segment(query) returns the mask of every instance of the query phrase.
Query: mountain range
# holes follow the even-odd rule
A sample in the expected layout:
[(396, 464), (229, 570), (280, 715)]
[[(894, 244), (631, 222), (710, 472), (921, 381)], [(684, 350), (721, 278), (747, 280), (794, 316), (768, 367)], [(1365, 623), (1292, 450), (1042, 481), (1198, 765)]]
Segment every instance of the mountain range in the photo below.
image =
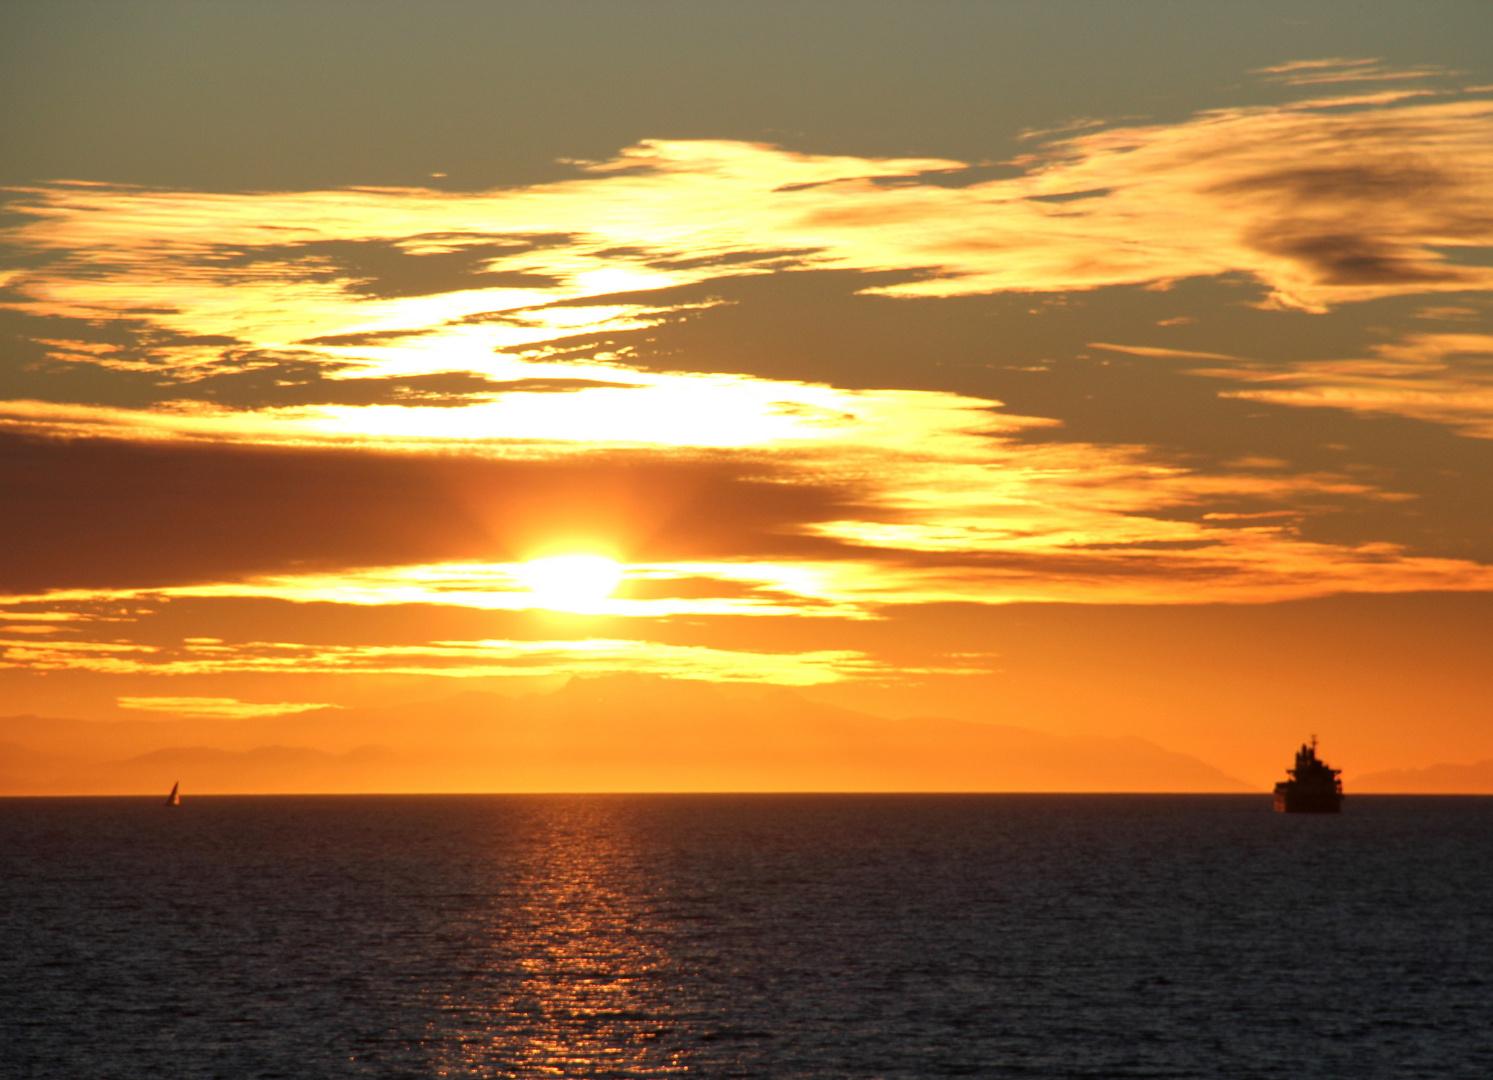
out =
[(1386, 770), (1365, 774), (1352, 778), (1352, 790), (1368, 794), (1493, 794), (1493, 759), (1471, 764), (1455, 764), (1443, 763), (1421, 768)]
[(94, 721), (26, 716), (0, 718), (0, 794), (115, 794), (165, 792), (175, 781), (194, 793), (654, 791), (1052, 791), (1241, 792), (1255, 789), (1212, 766), (1138, 738), (1064, 737), (1018, 727), (936, 718), (892, 720), (814, 702), (790, 690), (763, 687), (727, 692), (705, 682), (627, 675), (573, 679), (557, 691), (516, 698), (473, 691), (427, 703), (351, 709), (327, 708), (285, 716), (237, 720), (182, 718)]

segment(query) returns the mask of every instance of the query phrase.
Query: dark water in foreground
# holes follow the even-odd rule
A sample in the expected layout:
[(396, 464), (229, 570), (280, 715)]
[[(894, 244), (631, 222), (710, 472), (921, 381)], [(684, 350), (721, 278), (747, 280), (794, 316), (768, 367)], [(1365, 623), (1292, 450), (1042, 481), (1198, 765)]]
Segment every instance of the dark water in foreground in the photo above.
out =
[(1493, 1077), (1493, 799), (1357, 797), (1340, 818), (1273, 815), (1264, 796), (435, 796), (429, 797), (200, 797), (170, 812), (153, 799), (0, 799), (0, 1075), (8, 1077), (797, 1077)]

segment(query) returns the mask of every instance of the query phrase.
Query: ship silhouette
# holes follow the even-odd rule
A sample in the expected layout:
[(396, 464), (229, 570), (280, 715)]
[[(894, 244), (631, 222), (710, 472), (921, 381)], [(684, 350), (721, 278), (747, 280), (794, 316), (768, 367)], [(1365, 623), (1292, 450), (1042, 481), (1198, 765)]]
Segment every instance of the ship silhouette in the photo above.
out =
[(1274, 790), (1274, 807), (1276, 811), (1291, 813), (1340, 813), (1343, 797), (1339, 770), (1330, 768), (1316, 756), (1317, 740), (1314, 734), (1309, 744), (1303, 744), (1297, 753), (1294, 768), (1287, 770), (1291, 779), (1277, 783)]

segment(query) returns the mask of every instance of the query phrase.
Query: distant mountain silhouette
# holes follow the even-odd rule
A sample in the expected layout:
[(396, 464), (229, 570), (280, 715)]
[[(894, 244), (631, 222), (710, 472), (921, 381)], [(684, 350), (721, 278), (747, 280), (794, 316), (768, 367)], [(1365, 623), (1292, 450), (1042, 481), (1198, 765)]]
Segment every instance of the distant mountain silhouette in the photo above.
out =
[[(0, 741), (0, 794), (30, 793), (33, 787), (76, 766), (76, 761), (67, 755), (40, 751), (12, 741)], [(54, 723), (32, 716), (0, 719), (0, 728), (7, 732), (30, 725)]]
[(1210, 765), (1137, 738), (1065, 738), (1022, 728), (938, 718), (891, 720), (813, 702), (780, 687), (723, 690), (704, 682), (626, 675), (573, 679), (558, 691), (519, 698), (468, 691), (437, 702), (362, 709), (326, 709), (280, 717), (240, 720), (79, 721), (20, 717), (0, 720), (0, 738), (19, 745), (14, 765), (0, 752), (0, 776), (8, 791), (153, 792), (180, 778), (189, 792), (354, 791), (1146, 791), (1236, 792), (1254, 790)]
[(1364, 793), (1403, 794), (1413, 793), (1436, 794), (1493, 794), (1493, 760), (1486, 760), (1473, 764), (1438, 764), (1423, 768), (1388, 770), (1365, 774), (1354, 778), (1350, 781), (1352, 791)]

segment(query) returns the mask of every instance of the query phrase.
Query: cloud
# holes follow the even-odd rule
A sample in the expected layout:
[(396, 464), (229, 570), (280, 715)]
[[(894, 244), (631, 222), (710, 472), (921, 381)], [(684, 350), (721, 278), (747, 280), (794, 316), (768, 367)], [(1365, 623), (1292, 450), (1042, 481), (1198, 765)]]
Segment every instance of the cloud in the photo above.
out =
[(74, 612), (34, 612), (0, 611), (0, 621), (11, 623), (41, 623), (64, 622), (89, 621), (92, 617)]
[[(946, 392), (837, 387), (711, 371), (708, 355), (649, 365), (597, 341), (655, 329), (724, 303), (714, 283), (787, 270), (841, 270), (888, 297), (951, 297), (1003, 291), (1065, 293), (1210, 276), (1255, 282), (1269, 306), (1311, 312), (1356, 302), (1490, 288), (1493, 270), (1457, 255), (1493, 244), (1493, 104), (1469, 94), (1424, 101), (1396, 91), (1204, 113), (1182, 123), (1079, 130), (1023, 156), (1020, 174), (950, 186), (927, 176), (965, 170), (963, 162), (822, 156), (726, 141), (646, 141), (563, 182), (475, 193), (370, 188), (314, 192), (202, 193), (76, 183), (35, 186), (13, 205), (30, 219), (7, 234), (22, 254), (4, 294), (40, 354), (31, 397), (0, 402), (2, 585), (30, 603), (83, 616), (95, 605), (195, 598), (523, 610), (515, 564), (555, 550), (597, 550), (631, 567), (607, 614), (639, 620), (787, 614), (869, 621), (891, 603), (1030, 600), (1133, 603), (1272, 600), (1342, 591), (1489, 588), (1488, 569), (1467, 560), (1421, 558), (1395, 545), (1310, 543), (1296, 527), (1308, 507), (1379, 504), (1407, 495), (1350, 472), (1293, 472), (1256, 456), (1215, 468), (1152, 447), (1066, 441), (1054, 420), (1003, 411), (1000, 401)], [(1251, 400), (1405, 415), (1488, 435), (1493, 399), (1481, 371), (1484, 336), (1412, 334), (1361, 359), (1273, 365), (1221, 351), (1095, 342), (1090, 347), (1144, 358), (1207, 361)], [(58, 622), (59, 632), (7, 645), (9, 664), (123, 671), (271, 670), (304, 661), (327, 670), (551, 671), (579, 648), (446, 644), (409, 654), (189, 643), (198, 652), (171, 660), (134, 641), (76, 641), (86, 623)], [(717, 671), (782, 669), (775, 660), (651, 652), (630, 641), (614, 662)], [(1375, 61), (1301, 61), (1267, 73), (1298, 80), (1381, 77)], [(861, 670), (862, 657), (820, 657), (814, 672)]]
[(755, 454), (660, 453), (637, 447), (546, 457), (536, 452), (507, 460), (440, 453), (380, 453), (353, 449), (159, 443), (88, 439), (70, 441), (0, 438), (0, 494), (9, 512), (0, 519), (5, 559), (0, 565), (0, 588), (28, 591), (63, 588), (137, 588), (231, 581), (258, 574), (478, 560), (508, 562), (534, 557), (555, 544), (601, 543), (626, 560), (758, 556), (805, 547), (793, 534), (801, 524), (853, 514), (861, 483), (847, 465), (838, 472)]
[(191, 717), (225, 719), (243, 719), (294, 714), (313, 710), (342, 707), (320, 703), (249, 703), (232, 698), (202, 697), (122, 696), (116, 699), (119, 707), (123, 709), (166, 714), (173, 717)]
[[(1398, 497), (1358, 478), (1240, 464), (1212, 474), (1159, 460), (1143, 448), (1022, 440), (1040, 421), (991, 413), (991, 403), (931, 392), (852, 393), (760, 381), (751, 387), (762, 402), (803, 389), (784, 425), (803, 424), (810, 435), (758, 448), (701, 448), (518, 443), (465, 453), (314, 446), (246, 446), (174, 441), (0, 440), (0, 491), (15, 511), (0, 527), (9, 554), (0, 578), (10, 589), (50, 601), (95, 596), (261, 596), (342, 603), (433, 603), (517, 611), (533, 601), (516, 581), (515, 562), (564, 551), (595, 551), (631, 565), (630, 583), (653, 582), (649, 594), (625, 591), (609, 603), (615, 613), (651, 617), (730, 613), (864, 616), (897, 599), (1193, 601), (1294, 596), (1346, 588), (1465, 587), (1478, 575), (1455, 561), (1417, 562), (1404, 553), (1303, 544), (1291, 523), (1241, 529), (1207, 511), (1240, 512), (1239, 501), (1287, 506)], [(675, 579), (716, 584), (688, 595), (668, 592)]]
[(1380, 58), (1354, 59), (1333, 57), (1298, 60), (1249, 70), (1251, 74), (1277, 74), (1328, 69), (1350, 69), (1376, 65), (1382, 62)]
[(1399, 340), (1370, 347), (1371, 357), (1301, 362), (1284, 369), (1270, 365), (1246, 363), (1203, 372), (1262, 384), (1259, 389), (1225, 391), (1225, 396), (1300, 407), (1329, 407), (1363, 414), (1397, 415), (1453, 427), (1468, 437), (1493, 438), (1493, 335), (1474, 333), (1426, 333), (1404, 335)]
[(1477, 321), (1482, 313), (1475, 307), (1456, 305), (1425, 306), (1415, 312), (1414, 317), (1422, 319), (1442, 321), (1461, 322)]
[(1296, 61), (1253, 70), (1253, 74), (1266, 74), (1268, 81), (1294, 86), (1359, 82), (1400, 81), (1453, 76), (1461, 73), (1436, 65), (1424, 65), (1408, 68), (1398, 68), (1385, 65), (1378, 59), (1351, 59), (1332, 58)]
[[(135, 316), (181, 336), (226, 336), (261, 348), (440, 328), (489, 317), (488, 344), (512, 349), (553, 335), (566, 304), (576, 327), (659, 315), (614, 308), (579, 314), (584, 300), (797, 266), (914, 273), (916, 279), (883, 288), (893, 294), (950, 295), (1008, 290), (1061, 291), (1234, 273), (1256, 277), (1281, 305), (1312, 309), (1388, 295), (1488, 287), (1492, 270), (1449, 262), (1441, 249), (1493, 243), (1491, 103), (1464, 97), (1415, 105), (1343, 99), (1210, 111), (1181, 124), (1109, 129), (1060, 140), (1020, 160), (1026, 174), (955, 188), (916, 182), (918, 174), (961, 169), (960, 162), (814, 156), (748, 143), (655, 140), (641, 143), (575, 180), (468, 195), (407, 188), (294, 193), (207, 194), (74, 183), (31, 188), (15, 207), (35, 219), (9, 233), (21, 250), (53, 255), (41, 265), (9, 275), (17, 306), (33, 313), (90, 318)], [(163, 345), (163, 367), (190, 366), (190, 350)]]
[[(1225, 354), (1188, 350), (1182, 350), (1158, 347), (1115, 344), (1099, 342), (1089, 342), (1087, 347), (1146, 357), (1165, 358), (1190, 358), (1234, 361), (1240, 358)], [(1166, 320), (1163, 325), (1179, 324), (1185, 320)]]
[[(89, 647), (0, 640), (0, 667), (24, 667), (37, 671), (81, 671), (115, 675), (193, 676), (236, 674), (348, 675), (361, 674), (471, 678), (635, 672), (683, 678), (804, 685), (836, 681), (856, 675), (930, 673), (936, 669), (893, 668), (850, 649), (770, 653), (665, 644), (642, 640), (584, 638), (552, 641), (436, 641), (414, 646), (327, 645), (278, 642), (252, 642), (230, 646), (194, 646), (168, 656), (148, 646)], [(152, 696), (119, 698), (121, 707), (199, 716), (245, 718), (327, 707), (322, 705), (251, 705), (232, 699)]]

